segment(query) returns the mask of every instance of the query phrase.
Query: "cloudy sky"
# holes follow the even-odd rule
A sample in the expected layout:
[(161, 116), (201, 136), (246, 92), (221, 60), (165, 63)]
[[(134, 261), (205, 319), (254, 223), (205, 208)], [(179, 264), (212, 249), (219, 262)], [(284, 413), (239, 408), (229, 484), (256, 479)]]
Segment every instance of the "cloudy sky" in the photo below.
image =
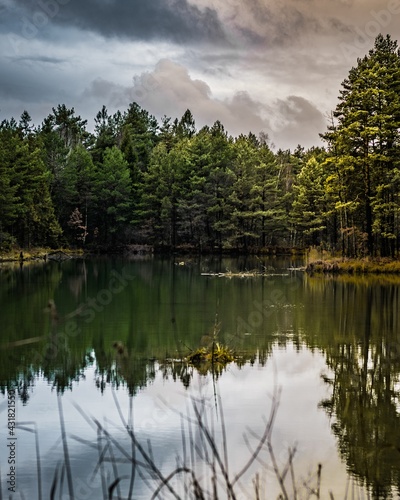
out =
[(0, 119), (20, 116), (25, 108), (39, 125), (57, 104), (64, 103), (87, 121), (89, 130), (93, 127), (93, 119), (104, 103), (110, 112), (126, 110), (130, 102), (135, 101), (159, 119), (164, 115), (180, 118), (187, 108), (191, 109), (198, 127), (220, 120), (230, 134), (266, 131), (277, 148), (293, 148), (299, 143), (307, 147), (320, 143), (318, 133), (325, 131), (329, 113), (336, 105), (341, 83), (357, 60), (369, 51), (378, 32), (391, 34), (394, 39), (400, 40), (400, 0), (80, 0), (0, 0)]

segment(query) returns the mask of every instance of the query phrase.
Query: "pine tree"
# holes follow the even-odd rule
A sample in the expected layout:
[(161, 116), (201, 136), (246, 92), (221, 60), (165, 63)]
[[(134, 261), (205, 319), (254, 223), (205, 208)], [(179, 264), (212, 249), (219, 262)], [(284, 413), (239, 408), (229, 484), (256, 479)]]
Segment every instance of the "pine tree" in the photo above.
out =
[(338, 202), (337, 207), (342, 232), (352, 230), (357, 239), (352, 251), (359, 254), (365, 239), (368, 254), (394, 255), (397, 243), (399, 202), (398, 193), (398, 175), (400, 139), (400, 54), (397, 44), (388, 34), (385, 38), (380, 34), (375, 41), (374, 47), (366, 57), (357, 60), (357, 66), (350, 70), (348, 78), (343, 81), (338, 105), (333, 115), (336, 120), (323, 137), (328, 142), (331, 156), (328, 162), (332, 169), (334, 177), (331, 181), (332, 186), (336, 185)]
[(142, 216), (145, 222), (147, 235), (150, 237), (150, 242), (157, 245), (175, 246), (177, 233), (177, 213), (178, 177), (175, 164), (172, 159), (173, 153), (167, 151), (165, 143), (159, 143), (152, 152), (148, 169), (143, 175), (144, 181), (142, 204)]
[(102, 109), (97, 114), (95, 118), (95, 126), (94, 131), (95, 141), (94, 146), (91, 151), (92, 156), (95, 163), (101, 163), (103, 160), (104, 153), (107, 148), (110, 148), (117, 144), (118, 128), (118, 121), (119, 115), (112, 116), (108, 114), (107, 108), (103, 105)]
[(13, 184), (12, 156), (11, 154), (14, 147), (14, 139), (12, 131), (9, 128), (7, 123), (3, 122), (0, 126), (0, 249), (5, 245), (9, 245), (12, 241), (11, 232), (18, 213), (18, 198), (16, 194), (18, 186)]
[(29, 247), (33, 245), (45, 245), (56, 246), (61, 233), (61, 229), (56, 218), (49, 188), (49, 175), (45, 167), (40, 149), (29, 144), (25, 141), (20, 141), (15, 150), (13, 180), (17, 189), (16, 193), (19, 200), (17, 220), (15, 230), (19, 244), (24, 247)]
[(71, 227), (69, 223), (71, 214), (76, 208), (83, 216), (83, 222), (87, 232), (92, 238), (96, 216), (94, 212), (95, 207), (93, 194), (96, 176), (95, 167), (90, 153), (81, 144), (72, 149), (66, 161), (66, 164), (61, 174), (61, 192), (62, 204), (59, 208), (59, 213), (60, 221), (65, 232), (70, 234), (75, 241), (75, 231), (68, 231)]
[(260, 236), (260, 243), (261, 247), (276, 245), (285, 234), (287, 229), (287, 217), (284, 205), (284, 198), (281, 193), (278, 181), (279, 166), (273, 153), (265, 140), (261, 135), (259, 142), (257, 156), (257, 161), (255, 165), (255, 183), (251, 190), (250, 194), (253, 200), (257, 225), (257, 231)]
[(322, 240), (323, 232), (327, 228), (326, 215), (325, 190), (326, 173), (321, 162), (320, 163), (315, 157), (311, 157), (302, 168), (297, 178), (294, 186), (295, 198), (293, 204), (291, 216), (297, 231), (304, 236), (303, 245), (307, 246), (320, 244)]
[(131, 195), (131, 182), (129, 168), (122, 152), (115, 146), (105, 151), (104, 160), (103, 164), (98, 165), (95, 174), (95, 179), (93, 189), (93, 195), (97, 218), (97, 224), (100, 242), (114, 246), (119, 242), (125, 241), (125, 230), (130, 221), (131, 209), (130, 197)]
[(233, 246), (246, 248), (258, 238), (259, 234), (256, 230), (256, 216), (253, 192), (253, 188), (256, 184), (256, 171), (255, 167), (258, 162), (258, 144), (256, 138), (251, 135), (247, 137), (242, 135), (237, 138), (233, 145), (233, 156), (232, 169), (234, 177), (232, 188), (229, 197), (229, 201), (232, 207), (230, 211), (230, 216), (232, 227), (231, 241)]

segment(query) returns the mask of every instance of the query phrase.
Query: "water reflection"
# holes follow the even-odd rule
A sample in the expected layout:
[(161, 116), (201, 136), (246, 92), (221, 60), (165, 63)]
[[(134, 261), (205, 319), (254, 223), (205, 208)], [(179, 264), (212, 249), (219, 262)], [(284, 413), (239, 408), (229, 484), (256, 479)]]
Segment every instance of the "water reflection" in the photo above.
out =
[[(169, 260), (126, 260), (114, 259), (78, 260), (12, 269), (0, 269), (1, 338), (0, 361), (0, 387), (3, 394), (12, 386), (16, 387), (22, 404), (28, 404), (40, 377), (59, 393), (73, 390), (75, 382), (83, 381), (89, 370), (93, 371), (96, 390), (103, 394), (109, 386), (126, 389), (130, 396), (136, 395), (161, 375), (165, 381), (177, 381), (183, 390), (188, 390), (199, 373), (181, 360), (186, 354), (198, 346), (214, 327), (216, 312), (221, 323), (220, 340), (242, 354), (237, 370), (267, 365), (274, 348), (292, 346), (299, 354), (305, 345), (309, 351), (323, 353), (327, 367), (324, 379), (330, 395), (319, 402), (330, 421), (340, 454), (350, 474), (366, 484), (374, 498), (386, 498), (400, 487), (400, 379), (399, 282), (397, 278), (348, 277), (344, 278), (311, 277), (287, 271), (288, 267), (297, 267), (297, 263), (272, 261), (220, 259), (200, 260), (193, 259), (180, 266)], [(258, 266), (272, 270), (269, 277), (229, 279), (201, 276), (202, 272), (254, 269)]]
[(339, 315), (335, 322), (335, 316), (327, 318), (330, 330), (324, 334), (321, 329), (316, 335), (318, 345), (325, 352), (327, 364), (333, 371), (334, 376), (332, 380), (326, 379), (327, 383), (332, 385), (332, 398), (321, 403), (333, 420), (332, 429), (338, 440), (339, 450), (346, 462), (349, 472), (363, 480), (370, 488), (373, 498), (389, 498), (393, 487), (399, 491), (400, 479), (400, 462), (399, 375), (400, 371), (398, 315), (399, 307), (399, 285), (379, 280), (372, 281), (368, 283), (348, 283), (335, 280), (323, 286), (327, 301), (332, 303), (332, 309), (326, 308), (332, 315)]
[[(2, 270), (1, 298), (2, 302), (1, 317), (5, 326), (2, 337), (0, 379), (3, 385), (24, 378), (30, 382), (32, 378), (28, 373), (43, 373), (47, 380), (61, 391), (71, 386), (71, 382), (78, 379), (93, 360), (92, 351), (96, 359), (99, 373), (99, 387), (104, 386), (104, 380), (117, 383), (123, 380), (129, 385), (132, 393), (146, 384), (146, 364), (149, 359), (181, 359), (193, 349), (197, 348), (213, 328), (217, 311), (223, 325), (220, 340), (243, 354), (241, 360), (254, 359), (257, 352), (264, 364), (270, 351), (270, 343), (263, 339), (267, 326), (280, 321), (272, 307), (279, 307), (273, 295), (269, 300), (269, 293), (254, 280), (242, 280), (241, 284), (201, 277), (201, 269), (236, 267), (241, 270), (249, 262), (215, 261), (189, 262), (182, 268), (167, 260), (144, 262), (126, 262), (108, 259), (85, 261), (77, 260), (25, 268), (16, 272)], [(261, 321), (252, 323), (245, 297), (254, 298), (254, 304), (263, 303), (265, 311)], [(124, 265), (135, 279), (124, 282), (120, 290), (110, 288), (111, 277), (121, 274)], [(240, 327), (241, 317), (250, 322), (251, 332), (241, 332)], [(112, 347), (119, 342), (126, 347), (123, 356)], [(187, 373), (183, 373), (182, 378), (188, 383)], [(25, 292), (29, 283), (29, 297)]]

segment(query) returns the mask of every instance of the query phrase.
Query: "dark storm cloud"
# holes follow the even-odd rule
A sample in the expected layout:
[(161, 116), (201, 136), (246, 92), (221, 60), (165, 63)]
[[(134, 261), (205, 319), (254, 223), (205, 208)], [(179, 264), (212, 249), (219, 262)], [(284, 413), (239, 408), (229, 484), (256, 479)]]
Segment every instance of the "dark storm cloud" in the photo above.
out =
[(285, 46), (292, 43), (305, 35), (313, 33), (321, 33), (324, 28), (324, 24), (319, 16), (313, 13), (307, 2), (296, 3), (292, 1), (284, 2), (278, 2), (274, 0), (268, 2), (260, 0), (248, 0), (238, 5), (233, 9), (234, 13), (226, 14), (226, 19), (229, 19), (229, 23), (237, 32), (240, 38), (246, 43), (257, 45), (264, 44), (271, 47), (276, 45)]
[(40, 30), (41, 24), (45, 25), (45, 15), (48, 19), (47, 23), (76, 28), (80, 30), (89, 30), (107, 37), (127, 38), (133, 40), (167, 40), (179, 43), (204, 41), (208, 42), (223, 41), (225, 37), (223, 29), (215, 11), (208, 7), (201, 9), (189, 4), (187, 0), (153, 0), (149, 1), (139, 0), (87, 0), (83, 1), (73, 0), (14, 0), (14, 6), (19, 13), (20, 29), (28, 31), (31, 24)]
[[(278, 144), (285, 143), (292, 145), (296, 143), (308, 146), (319, 144), (319, 133), (323, 132), (326, 128), (326, 120), (323, 115), (311, 101), (299, 96), (291, 95), (283, 100), (277, 100), (275, 112), (281, 122), (278, 126), (276, 138)], [(281, 136), (285, 139), (283, 141), (279, 140)]]
[[(1, 65), (3, 70), (0, 73), (0, 99), (5, 100), (15, 99), (25, 102), (29, 102), (38, 100), (42, 98), (45, 92), (50, 90), (42, 80), (41, 75), (31, 71), (27, 68), (19, 66), (19, 65), (7, 64), (3, 61)], [(2, 108), (5, 106), (0, 106)]]
[[(24, 109), (33, 115), (36, 125), (40, 122), (52, 107), (60, 102), (73, 101), (73, 95), (71, 83), (73, 76), (64, 74), (62, 70), (65, 61), (61, 58), (43, 55), (7, 56), (0, 58), (0, 107), (2, 118), (19, 117)], [(36, 108), (39, 113), (33, 113)], [(43, 115), (42, 109), (46, 109)]]
[(11, 59), (15, 62), (32, 62), (52, 64), (56, 65), (61, 64), (66, 62), (66, 60), (64, 59), (46, 56), (19, 56), (15, 57), (11, 57)]
[(351, 34), (352, 32), (351, 28), (344, 22), (342, 20), (335, 18), (329, 18), (328, 23), (330, 27), (334, 31), (337, 33), (341, 33), (345, 35)]
[(352, 66), (372, 48), (377, 31), (390, 32), (395, 39), (399, 39), (400, 0), (81, 0), (0, 0), (0, 107), (2, 114), (18, 116), (27, 108), (38, 124), (59, 102), (75, 107), (83, 117), (91, 119), (105, 103), (111, 111), (126, 109), (133, 100), (158, 117), (164, 114), (179, 118), (187, 108), (191, 109), (199, 126), (219, 119), (232, 134), (267, 131), (278, 147), (293, 147), (299, 142), (306, 146), (319, 142), (318, 134), (326, 129), (324, 115), (335, 107), (340, 84)]
[(128, 107), (129, 103), (136, 100), (131, 88), (122, 86), (102, 78), (98, 78), (93, 81), (90, 84), (82, 93), (82, 100), (87, 101), (91, 100), (94, 103), (105, 103), (113, 109), (117, 109), (119, 108), (124, 109)]

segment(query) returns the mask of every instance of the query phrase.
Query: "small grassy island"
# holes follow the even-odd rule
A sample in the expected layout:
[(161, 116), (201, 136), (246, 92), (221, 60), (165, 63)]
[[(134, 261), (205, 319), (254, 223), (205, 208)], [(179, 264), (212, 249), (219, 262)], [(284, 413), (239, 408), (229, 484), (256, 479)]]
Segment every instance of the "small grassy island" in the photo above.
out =
[(213, 342), (211, 346), (199, 348), (193, 351), (185, 358), (187, 363), (195, 367), (200, 373), (205, 374), (209, 372), (212, 373), (220, 373), (226, 366), (237, 358), (234, 352), (226, 346), (222, 345), (217, 342)]

